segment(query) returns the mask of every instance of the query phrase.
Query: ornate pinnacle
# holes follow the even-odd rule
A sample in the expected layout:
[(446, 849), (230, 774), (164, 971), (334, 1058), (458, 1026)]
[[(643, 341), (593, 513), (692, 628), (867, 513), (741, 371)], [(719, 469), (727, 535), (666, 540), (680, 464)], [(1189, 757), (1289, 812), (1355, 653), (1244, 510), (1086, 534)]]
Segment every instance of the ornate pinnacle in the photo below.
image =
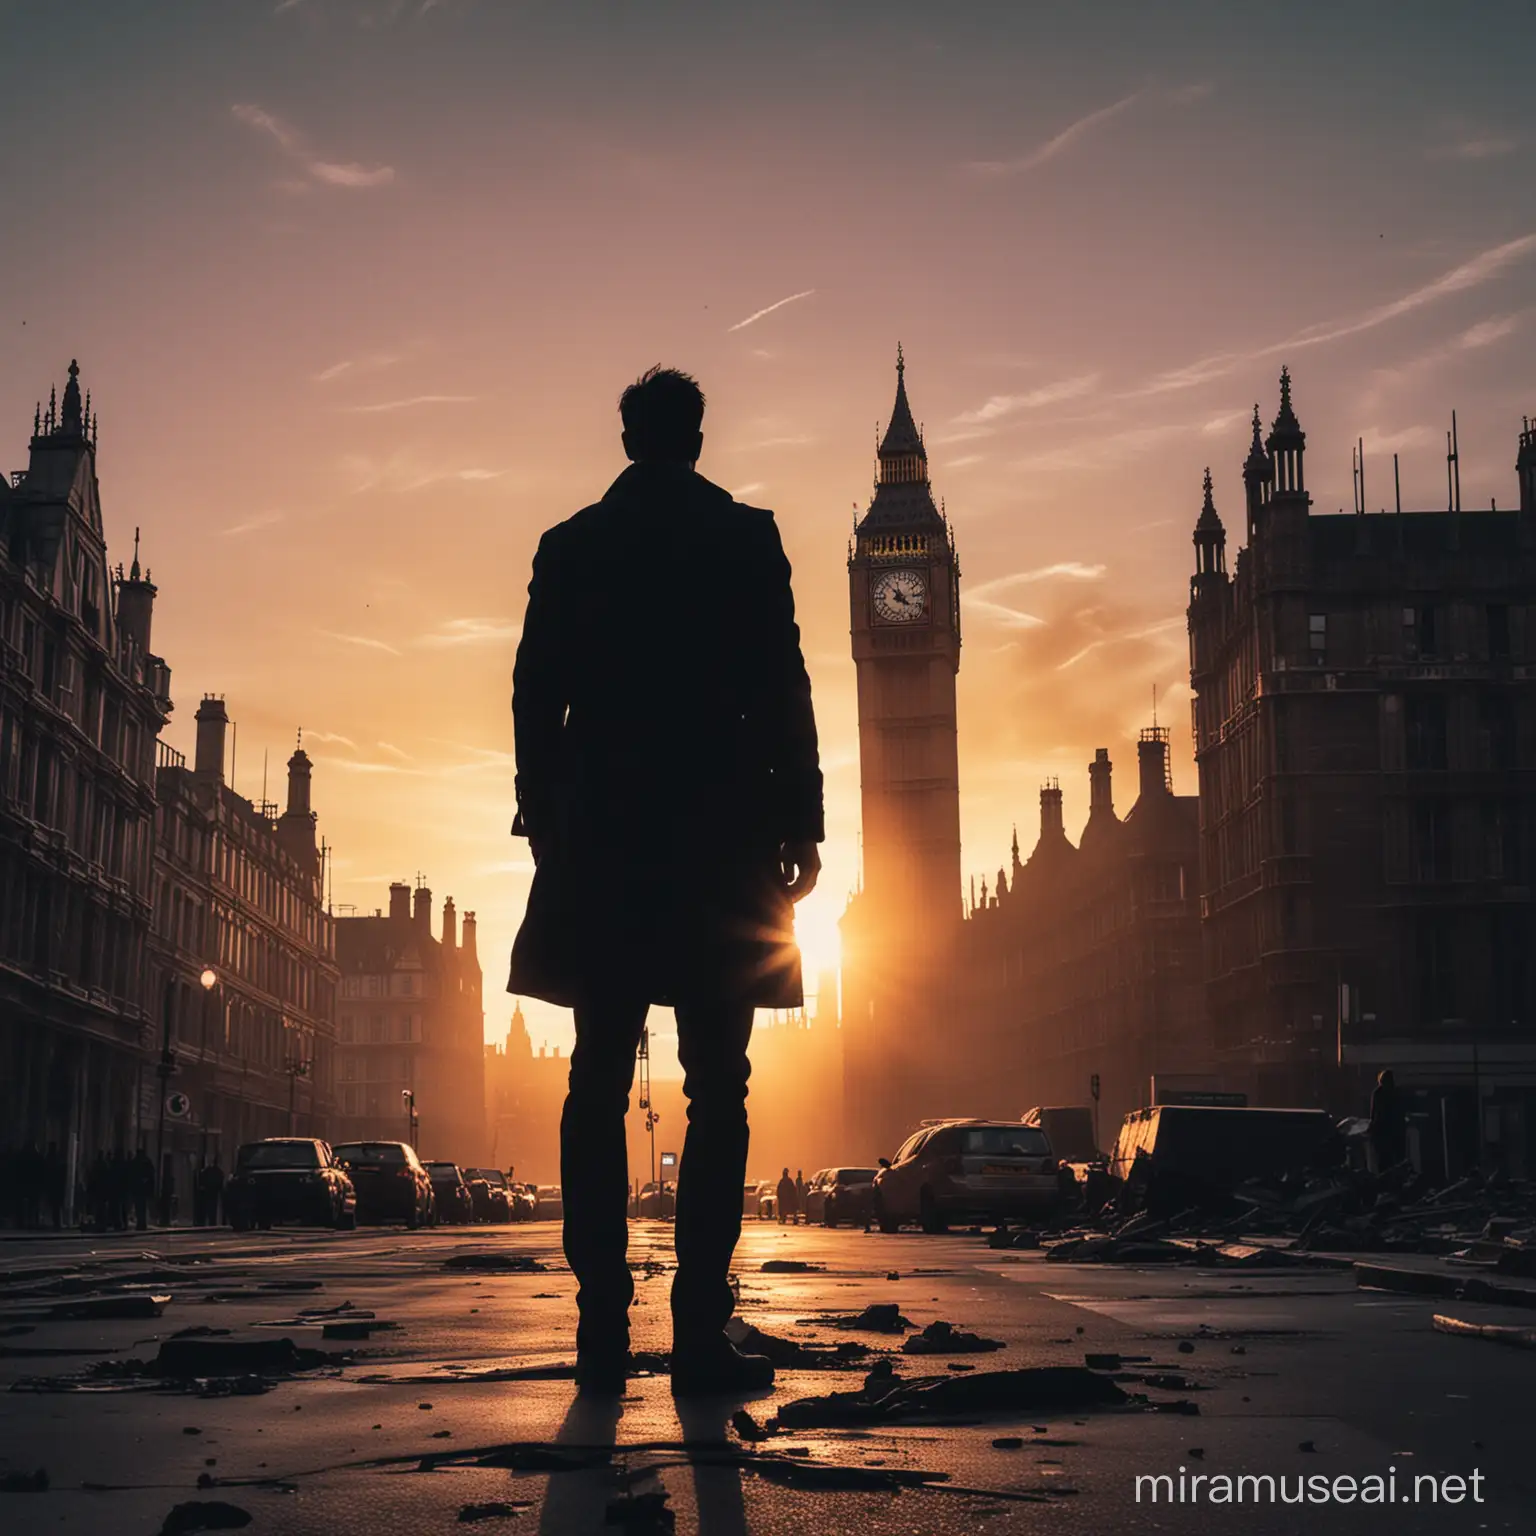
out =
[(902, 345), (898, 340), (897, 363), (897, 368), (899, 376), (904, 373), (904, 359)]
[(1214, 511), (1212, 478), (1209, 466), (1204, 470), (1203, 491), (1203, 510), (1210, 510)]
[(1280, 377), (1280, 385), (1281, 399), (1280, 408), (1283, 413), (1291, 410), (1291, 382), (1288, 367), (1283, 365)]

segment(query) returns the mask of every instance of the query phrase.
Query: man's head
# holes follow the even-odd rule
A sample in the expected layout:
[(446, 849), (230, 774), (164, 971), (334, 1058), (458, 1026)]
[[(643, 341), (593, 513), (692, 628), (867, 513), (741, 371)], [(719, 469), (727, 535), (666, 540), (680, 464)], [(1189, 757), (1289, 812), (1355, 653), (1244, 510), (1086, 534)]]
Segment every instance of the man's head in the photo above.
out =
[(628, 457), (636, 463), (695, 464), (702, 450), (701, 424), (705, 406), (704, 394), (694, 378), (679, 370), (652, 367), (622, 393), (619, 405), (623, 426), (622, 442)]
[(1385, 1088), (1390, 1088), (1395, 1086), (1395, 1078), (1392, 1069), (1388, 1068), (1382, 1070), (1378, 1076), (1378, 1085)]

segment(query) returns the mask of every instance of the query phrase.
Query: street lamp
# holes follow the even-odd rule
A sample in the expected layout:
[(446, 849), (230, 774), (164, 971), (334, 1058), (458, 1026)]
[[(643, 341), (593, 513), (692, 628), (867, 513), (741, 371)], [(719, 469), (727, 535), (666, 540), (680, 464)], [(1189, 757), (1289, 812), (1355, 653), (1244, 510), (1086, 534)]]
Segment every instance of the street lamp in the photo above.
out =
[(168, 970), (166, 975), (162, 1005), (162, 1032), (160, 1057), (157, 1068), (160, 1101), (158, 1114), (157, 1165), (159, 1192), (159, 1224), (167, 1227), (170, 1223), (170, 1192), (165, 1149), (165, 1140), (168, 1088), (169, 1082), (175, 1070), (175, 1055), (171, 1048), (172, 1019), (175, 991), (175, 976)]
[(200, 1071), (202, 1075), (203, 1103), (198, 1114), (202, 1124), (200, 1162), (206, 1167), (208, 1154), (208, 1134), (207, 1107), (211, 1100), (207, 1088), (208, 1013), (213, 991), (219, 980), (217, 973), (210, 967), (204, 967), (198, 979), (205, 995), (201, 1013), (200, 1050)]
[(408, 1140), (412, 1148), (416, 1146), (419, 1129), (419, 1120), (415, 1106), (415, 1094), (410, 1088), (402, 1089), (401, 1099), (407, 1115), (408, 1123)]

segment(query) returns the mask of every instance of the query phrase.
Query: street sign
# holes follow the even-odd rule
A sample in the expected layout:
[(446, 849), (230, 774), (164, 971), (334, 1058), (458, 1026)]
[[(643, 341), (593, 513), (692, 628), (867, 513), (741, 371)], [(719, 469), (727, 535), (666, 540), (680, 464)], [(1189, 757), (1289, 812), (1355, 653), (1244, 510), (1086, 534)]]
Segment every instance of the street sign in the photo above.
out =
[(664, 1152), (660, 1153), (660, 1165), (663, 1170), (674, 1169), (677, 1164), (677, 1154), (674, 1152)]
[(188, 1095), (182, 1092), (175, 1092), (168, 1095), (165, 1101), (165, 1113), (172, 1118), (179, 1119), (185, 1118), (191, 1113), (191, 1101)]

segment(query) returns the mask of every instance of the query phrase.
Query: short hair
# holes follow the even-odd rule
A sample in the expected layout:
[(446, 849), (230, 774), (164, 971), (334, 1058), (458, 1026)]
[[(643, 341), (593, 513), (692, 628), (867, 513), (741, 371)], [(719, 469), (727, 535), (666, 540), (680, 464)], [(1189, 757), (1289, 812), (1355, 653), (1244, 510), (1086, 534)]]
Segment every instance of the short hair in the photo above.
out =
[(657, 365), (647, 370), (620, 395), (619, 408), (632, 456), (638, 460), (691, 460), (694, 456), (694, 443), (701, 429), (706, 399), (697, 381), (686, 372)]

